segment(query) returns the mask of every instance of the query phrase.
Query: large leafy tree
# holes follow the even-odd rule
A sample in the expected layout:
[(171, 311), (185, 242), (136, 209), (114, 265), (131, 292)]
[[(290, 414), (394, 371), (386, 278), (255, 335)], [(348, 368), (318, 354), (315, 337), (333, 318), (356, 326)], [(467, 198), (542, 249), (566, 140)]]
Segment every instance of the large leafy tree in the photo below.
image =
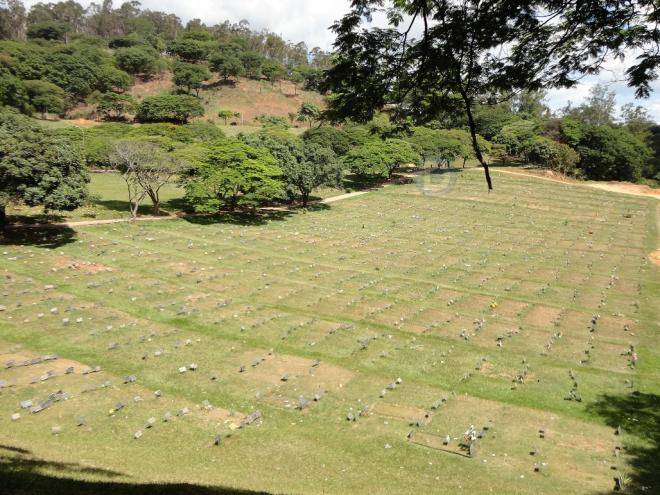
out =
[[(484, 169), (489, 190), (492, 186), (487, 164), (478, 144), (474, 108), (478, 103), (491, 103), (510, 98), (522, 90), (536, 90), (546, 87), (574, 85), (581, 74), (597, 73), (608, 55), (622, 56), (626, 48), (635, 47), (641, 53), (637, 63), (628, 70), (629, 82), (641, 97), (649, 94), (649, 81), (655, 77), (660, 58), (657, 54), (660, 32), (654, 27), (660, 19), (660, 7), (656, 0), (590, 0), (582, 2), (559, 0), (534, 1), (502, 0), (353, 0), (350, 11), (332, 27), (336, 34), (336, 65), (327, 72), (325, 88), (333, 91), (328, 117), (334, 120), (349, 118), (367, 121), (388, 102), (397, 110), (395, 117), (413, 116), (419, 120), (431, 120), (440, 111), (459, 99), (463, 106), (475, 154)], [(385, 10), (390, 27), (365, 29), (363, 25), (375, 11)], [(412, 37), (413, 29), (419, 29), (421, 36)]]
[(87, 198), (87, 189), (86, 185), (89, 180), (79, 153), (66, 139), (59, 137), (32, 123), (25, 117), (12, 113), (0, 113), (0, 228), (4, 228), (6, 221), (6, 206), (13, 201), (24, 203), (31, 206), (43, 206), (44, 210), (72, 210), (82, 205)]
[(203, 116), (203, 108), (197, 98), (189, 95), (167, 95), (165, 96), (157, 96), (147, 97), (137, 106), (136, 118), (142, 122), (161, 122), (186, 123), (191, 117)]
[(197, 151), (191, 161), (194, 166), (191, 176), (186, 185), (186, 198), (197, 212), (214, 213), (224, 208), (234, 209), (240, 206), (254, 207), (265, 201), (281, 197), (283, 191), (282, 172), (275, 158), (265, 149), (257, 148), (233, 139), (225, 139), (212, 142), (204, 147), (197, 147)]
[(342, 159), (343, 164), (355, 174), (359, 176), (371, 179), (390, 178), (398, 167), (407, 164), (422, 165), (422, 158), (419, 152), (409, 143), (400, 139), (390, 139), (382, 140), (374, 139), (349, 151)]
[(342, 169), (336, 155), (331, 148), (307, 141), (303, 141), (285, 130), (272, 128), (255, 133), (241, 136), (241, 140), (255, 147), (267, 149), (276, 159), (283, 172), (286, 193), (292, 200), (299, 194), (302, 200), (303, 206), (307, 205), (311, 194), (314, 189), (323, 186), (338, 187), (341, 181)]
[(173, 80), (176, 86), (185, 89), (187, 93), (190, 93), (193, 89), (198, 96), (199, 90), (202, 88), (204, 81), (210, 79), (211, 75), (206, 66), (199, 64), (194, 64), (176, 61), (173, 65)]
[(118, 49), (115, 53), (115, 58), (118, 67), (127, 72), (134, 75), (149, 76), (153, 74), (156, 70), (158, 57), (154, 50), (143, 46), (135, 46)]

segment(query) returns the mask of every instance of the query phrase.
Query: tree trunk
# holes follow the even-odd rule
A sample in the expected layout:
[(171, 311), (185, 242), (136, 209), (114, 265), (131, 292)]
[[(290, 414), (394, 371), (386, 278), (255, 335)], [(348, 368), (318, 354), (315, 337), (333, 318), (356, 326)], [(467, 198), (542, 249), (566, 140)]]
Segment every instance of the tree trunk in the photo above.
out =
[(4, 231), (6, 226), (7, 221), (6, 216), (6, 205), (4, 204), (0, 204), (0, 232)]
[(473, 148), (477, 159), (484, 170), (489, 192), (493, 188), (488, 165), (485, 161), (478, 144), (476, 129), (471, 107), (472, 103), (469, 97), (463, 88), (461, 88), (460, 92), (465, 106), (466, 114), (468, 120), (468, 124), (471, 136)]

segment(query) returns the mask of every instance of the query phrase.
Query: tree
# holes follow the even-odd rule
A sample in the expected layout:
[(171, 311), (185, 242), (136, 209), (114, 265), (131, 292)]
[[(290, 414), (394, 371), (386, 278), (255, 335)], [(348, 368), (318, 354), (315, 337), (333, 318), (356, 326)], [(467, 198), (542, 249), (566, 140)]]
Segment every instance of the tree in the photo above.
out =
[(188, 94), (194, 89), (197, 96), (204, 82), (212, 76), (205, 66), (201, 65), (175, 61), (173, 67), (173, 82), (179, 87), (185, 89)]
[(282, 172), (275, 159), (267, 150), (254, 148), (237, 140), (229, 139), (214, 141), (202, 150), (198, 150), (191, 176), (186, 184), (186, 198), (197, 212), (214, 213), (224, 208), (234, 209), (239, 206), (255, 206), (263, 202), (281, 197), (283, 187)]
[(534, 136), (525, 143), (525, 152), (530, 162), (558, 171), (564, 175), (581, 175), (576, 167), (580, 159), (579, 154), (574, 151), (570, 146), (553, 140), (544, 136)]
[(350, 149), (354, 143), (350, 136), (344, 130), (328, 126), (324, 126), (318, 128), (308, 129), (303, 133), (302, 138), (307, 145), (316, 144), (324, 148), (330, 148), (338, 156), (344, 156)]
[(304, 207), (308, 203), (311, 192), (317, 187), (324, 186), (336, 187), (341, 183), (342, 169), (333, 150), (314, 143), (302, 141), (285, 130), (270, 128), (255, 133), (241, 136), (242, 141), (256, 148), (263, 148), (269, 151), (277, 161), (284, 175), (285, 191), (291, 200), (300, 194)]
[(124, 93), (107, 92), (96, 95), (91, 101), (96, 104), (97, 110), (105, 119), (115, 119), (119, 120), (123, 118), (125, 114), (133, 111), (136, 107), (136, 103), (134, 99), (131, 95)]
[(261, 73), (273, 84), (284, 76), (286, 72), (284, 66), (278, 62), (271, 60), (267, 60), (262, 63), (261, 68)]
[(459, 140), (452, 137), (438, 130), (434, 130), (423, 127), (414, 127), (412, 135), (406, 137), (405, 140), (413, 145), (421, 155), (424, 162), (432, 159), (439, 164), (443, 163), (448, 167), (457, 158), (463, 156), (464, 152), (463, 143)]
[(583, 130), (583, 134), (576, 149), (580, 156), (578, 167), (582, 170), (587, 178), (595, 180), (623, 180), (636, 181), (642, 177), (642, 169), (651, 156), (650, 150), (646, 144), (624, 129), (614, 129), (608, 126), (587, 126)]
[(388, 139), (386, 140), (373, 140), (351, 150), (342, 159), (343, 164), (355, 174), (364, 177), (373, 179), (382, 178), (390, 178), (397, 168), (405, 164), (413, 164), (419, 167), (422, 163), (422, 157), (413, 147), (410, 143), (399, 139)]
[(539, 133), (539, 126), (536, 122), (527, 120), (520, 120), (511, 123), (503, 127), (501, 131), (493, 138), (494, 143), (505, 145), (509, 156), (519, 156), (525, 151), (525, 143)]
[(6, 222), (6, 206), (11, 202), (22, 202), (30, 206), (43, 206), (44, 210), (72, 210), (84, 204), (88, 196), (86, 185), (89, 179), (79, 152), (68, 140), (57, 136), (34, 124), (27, 118), (15, 113), (3, 112), (0, 116), (0, 229), (4, 229)]
[(115, 51), (115, 59), (118, 67), (130, 74), (139, 75), (146, 77), (151, 75), (156, 72), (157, 55), (153, 50), (143, 46), (135, 46), (133, 47), (121, 48)]
[(298, 86), (304, 83), (305, 79), (302, 73), (298, 70), (294, 70), (289, 73), (288, 79), (290, 80), (294, 87), (294, 96), (298, 94), (297, 93)]
[(41, 80), (25, 80), (23, 83), (33, 108), (38, 111), (47, 118), (48, 113), (53, 113), (57, 115), (62, 115), (66, 111), (67, 105), (67, 97), (65, 91), (57, 85)]
[(331, 187), (340, 187), (342, 178), (342, 167), (340, 163), (332, 149), (323, 147), (317, 144), (305, 143), (303, 150), (303, 156), (301, 160), (296, 162), (292, 168), (284, 171), (287, 184), (296, 187), (301, 196), (303, 206), (307, 206), (311, 192), (315, 189), (322, 186)]
[(0, 69), (0, 106), (7, 106), (16, 108), (22, 112), (27, 113), (31, 110), (31, 107), (27, 91), (23, 82), (8, 71)]
[(63, 41), (68, 30), (68, 25), (64, 23), (56, 21), (47, 21), (42, 23), (32, 24), (27, 31), (27, 37), (30, 39), (41, 39), (55, 41)]
[(235, 54), (220, 52), (214, 52), (209, 59), (209, 64), (212, 71), (217, 73), (225, 83), (231, 78), (236, 78), (243, 75), (245, 71), (243, 64), (239, 58)]
[(171, 41), (167, 46), (167, 52), (179, 58), (184, 61), (192, 63), (199, 62), (207, 58), (209, 50), (207, 43), (191, 38), (185, 38)]
[(612, 91), (610, 91), (607, 85), (598, 84), (591, 88), (590, 93), (584, 104), (566, 111), (565, 114), (571, 116), (591, 125), (597, 126), (614, 124), (614, 113), (616, 105), (616, 94)]
[(224, 120), (225, 127), (227, 125), (228, 119), (238, 117), (240, 117), (240, 113), (229, 110), (220, 110), (218, 113), (218, 117)]
[(184, 123), (193, 117), (202, 116), (204, 112), (203, 108), (198, 99), (189, 95), (168, 95), (166, 96), (155, 96), (147, 97), (137, 106), (136, 117), (138, 121), (145, 122), (161, 122)]
[(261, 55), (253, 51), (247, 51), (240, 54), (240, 59), (244, 67), (246, 76), (250, 78), (254, 79), (258, 78), (261, 74), (261, 69), (264, 59)]
[[(462, 102), (475, 154), (485, 172), (488, 188), (493, 189), (488, 166), (479, 148), (474, 111), (475, 104), (503, 102), (522, 90), (574, 86), (581, 75), (597, 73), (608, 55), (620, 56), (627, 47), (636, 47), (641, 53), (639, 63), (628, 70), (628, 83), (637, 88), (639, 95), (649, 95), (648, 82), (656, 77), (655, 69), (660, 62), (657, 52), (660, 41), (660, 33), (654, 26), (660, 14), (660, 8), (655, 0), (580, 2), (495, 0), (487, 2), (479, 0), (400, 0), (385, 3), (381, 0), (354, 0), (350, 11), (331, 27), (337, 35), (335, 44), (336, 64), (327, 73), (324, 88), (333, 92), (327, 117), (335, 122), (350, 118), (364, 123), (386, 104), (394, 104), (397, 121), (412, 115), (420, 121), (430, 120), (456, 96)], [(386, 10), (389, 27), (364, 29), (362, 24), (380, 10)], [(421, 35), (409, 36), (416, 24)]]
[(153, 215), (160, 215), (160, 191), (162, 187), (178, 178), (189, 166), (185, 161), (165, 151), (155, 143), (145, 140), (120, 140), (113, 145), (110, 158), (115, 167), (121, 174), (127, 186), (130, 212), (132, 218), (136, 218), (140, 204), (147, 195), (151, 200), (153, 205)]
[(311, 128), (313, 122), (319, 120), (321, 115), (321, 111), (318, 106), (308, 102), (303, 102), (300, 107), (298, 111), (297, 118), (298, 121), (305, 122), (305, 121), (309, 123), (309, 127)]

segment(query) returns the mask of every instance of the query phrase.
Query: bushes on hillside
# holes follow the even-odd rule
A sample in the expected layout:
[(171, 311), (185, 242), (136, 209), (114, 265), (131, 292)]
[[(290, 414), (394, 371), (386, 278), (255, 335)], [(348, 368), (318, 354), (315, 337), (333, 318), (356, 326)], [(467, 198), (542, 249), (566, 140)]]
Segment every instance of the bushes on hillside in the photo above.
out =
[(202, 106), (198, 99), (192, 96), (186, 95), (169, 95), (165, 96), (157, 96), (147, 97), (137, 106), (136, 119), (142, 122), (161, 122), (184, 123), (194, 117), (202, 116), (204, 111)]

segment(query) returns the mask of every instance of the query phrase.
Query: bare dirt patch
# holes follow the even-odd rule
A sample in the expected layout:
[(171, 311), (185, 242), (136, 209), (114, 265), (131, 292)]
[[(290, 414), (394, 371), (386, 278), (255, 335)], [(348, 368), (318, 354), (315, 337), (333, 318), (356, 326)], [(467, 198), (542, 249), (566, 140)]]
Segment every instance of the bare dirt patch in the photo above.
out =
[(660, 249), (656, 249), (656, 250), (650, 253), (648, 257), (650, 262), (655, 265), (660, 267)]
[(55, 257), (52, 263), (52, 267), (60, 269), (64, 268), (81, 271), (88, 273), (96, 273), (108, 271), (112, 271), (112, 268), (102, 264), (73, 259), (59, 256), (61, 257)]

